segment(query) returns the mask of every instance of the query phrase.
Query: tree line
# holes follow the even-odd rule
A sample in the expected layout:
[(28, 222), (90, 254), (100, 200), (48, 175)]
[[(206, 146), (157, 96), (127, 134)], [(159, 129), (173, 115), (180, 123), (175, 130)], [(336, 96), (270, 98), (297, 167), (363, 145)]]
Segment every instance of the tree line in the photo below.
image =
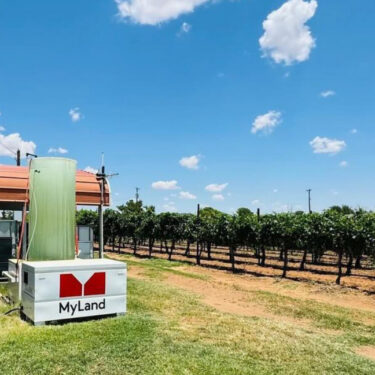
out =
[[(319, 264), (324, 254), (330, 251), (337, 255), (337, 276), (336, 283), (340, 284), (343, 275), (350, 276), (353, 268), (362, 268), (361, 262), (364, 256), (374, 258), (375, 252), (375, 213), (359, 209), (354, 210), (347, 206), (334, 206), (322, 213), (308, 213), (301, 212), (258, 215), (245, 208), (239, 208), (235, 214), (230, 215), (209, 207), (201, 209), (198, 215), (166, 212), (157, 214), (153, 206), (144, 206), (142, 202), (130, 200), (124, 205), (118, 206), (117, 210), (107, 209), (104, 213), (104, 243), (111, 246), (113, 251), (119, 250), (129, 243), (136, 255), (140, 246), (147, 246), (149, 258), (151, 257), (156, 246), (167, 254), (169, 261), (173, 258), (177, 245), (184, 246), (184, 256), (195, 256), (197, 265), (201, 264), (202, 253), (206, 254), (208, 260), (212, 259), (211, 250), (213, 246), (223, 246), (229, 249), (228, 253), (232, 271), (236, 273), (236, 256), (239, 249), (253, 252), (260, 267), (267, 266), (267, 256), (270, 250), (278, 252), (279, 260), (283, 262), (282, 278), (287, 276), (290, 251), (301, 251), (299, 270), (303, 271), (309, 255), (313, 264)], [(77, 212), (77, 224), (92, 225), (96, 237), (98, 233), (98, 216), (95, 211), (81, 210)]]

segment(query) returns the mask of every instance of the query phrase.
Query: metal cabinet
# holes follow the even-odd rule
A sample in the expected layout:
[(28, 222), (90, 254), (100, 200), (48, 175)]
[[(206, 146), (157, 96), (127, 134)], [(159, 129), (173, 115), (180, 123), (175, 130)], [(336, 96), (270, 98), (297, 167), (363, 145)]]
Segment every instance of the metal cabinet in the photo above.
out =
[(0, 272), (8, 269), (8, 259), (16, 256), (17, 243), (18, 239), (18, 222), (14, 220), (0, 220)]
[(93, 254), (93, 231), (91, 227), (89, 226), (79, 225), (78, 227), (77, 225), (78, 239), (78, 258), (83, 259), (91, 259), (94, 257)]

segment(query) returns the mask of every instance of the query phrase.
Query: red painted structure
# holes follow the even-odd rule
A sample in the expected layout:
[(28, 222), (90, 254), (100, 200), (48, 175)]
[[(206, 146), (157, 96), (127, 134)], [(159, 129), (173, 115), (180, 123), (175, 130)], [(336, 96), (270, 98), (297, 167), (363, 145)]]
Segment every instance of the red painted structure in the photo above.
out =
[[(16, 166), (0, 165), (0, 209), (18, 210), (22, 210), (24, 204), (27, 199), (28, 182), (29, 176), (28, 167)], [(84, 205), (99, 206), (101, 201), (101, 195), (100, 182), (95, 174), (86, 171), (78, 170), (76, 174), (76, 205)], [(110, 188), (107, 182), (104, 185), (103, 206), (110, 206)]]

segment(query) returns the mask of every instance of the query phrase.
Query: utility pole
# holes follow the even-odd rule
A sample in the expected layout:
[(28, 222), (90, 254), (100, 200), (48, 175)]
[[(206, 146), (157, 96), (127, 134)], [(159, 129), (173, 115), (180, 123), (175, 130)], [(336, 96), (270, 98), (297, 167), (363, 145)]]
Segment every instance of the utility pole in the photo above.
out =
[(104, 186), (105, 180), (105, 168), (103, 164), (100, 171), (100, 172), (97, 173), (97, 177), (99, 178), (100, 182), (100, 189), (101, 195), (100, 199), (99, 212), (99, 256), (101, 259), (104, 258), (104, 227), (103, 222), (104, 224), (103, 217), (104, 193), (105, 185)]
[(311, 193), (312, 189), (308, 189), (306, 190), (308, 194), (308, 207), (310, 215), (312, 213), (311, 206)]
[(139, 199), (139, 192), (140, 188), (138, 187), (136, 187), (136, 193), (135, 197), (136, 199), (136, 203), (138, 203)]
[(104, 198), (105, 188), (106, 178), (114, 176), (119, 174), (114, 174), (108, 175), (105, 173), (104, 158), (104, 154), (102, 154), (102, 164), (101, 168), (96, 175), (100, 183), (100, 190), (101, 196), (100, 196), (99, 215), (99, 256), (100, 258), (104, 258), (104, 225), (103, 216)]
[(18, 149), (16, 153), (16, 165), (19, 166), (21, 165), (21, 153), (19, 149)]
[[(201, 253), (199, 240), (199, 227), (198, 229), (197, 237), (196, 248), (196, 262), (199, 266), (200, 264), (200, 259)], [(200, 204), (197, 204), (197, 216), (198, 220), (197, 221), (199, 226), (200, 208)]]
[(260, 208), (257, 208), (257, 219), (259, 223), (260, 220)]

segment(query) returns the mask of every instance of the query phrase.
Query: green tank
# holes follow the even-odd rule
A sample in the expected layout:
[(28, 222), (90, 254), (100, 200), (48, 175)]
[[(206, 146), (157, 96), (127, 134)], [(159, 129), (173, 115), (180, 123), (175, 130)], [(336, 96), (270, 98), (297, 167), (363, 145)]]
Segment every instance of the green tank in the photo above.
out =
[(72, 159), (45, 157), (32, 159), (30, 163), (29, 176), (29, 198), (30, 202), (29, 209), (29, 244), (25, 259), (32, 261), (49, 260), (67, 260), (75, 258), (75, 221), (76, 199), (76, 161)]

